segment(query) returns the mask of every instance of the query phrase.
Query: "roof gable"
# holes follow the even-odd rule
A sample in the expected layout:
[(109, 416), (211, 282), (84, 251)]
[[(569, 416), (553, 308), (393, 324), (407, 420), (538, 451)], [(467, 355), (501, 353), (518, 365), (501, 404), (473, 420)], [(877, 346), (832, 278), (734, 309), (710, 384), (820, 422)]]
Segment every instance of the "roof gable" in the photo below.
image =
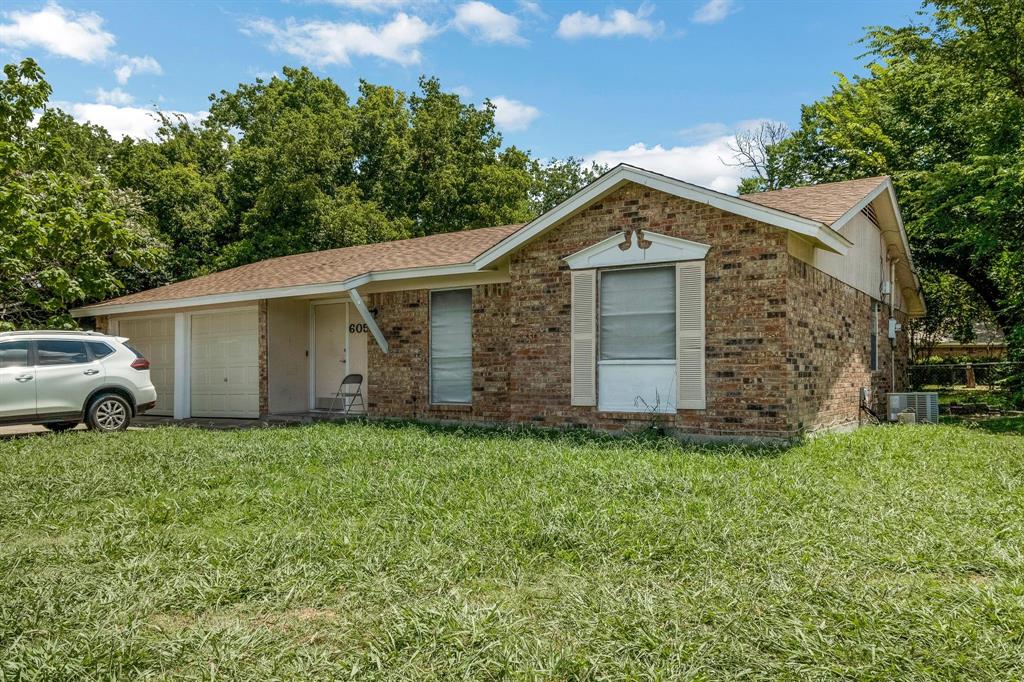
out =
[(822, 222), (746, 201), (742, 198), (724, 194), (670, 177), (624, 164), (620, 164), (554, 208), (524, 226), (481, 255), (473, 262), (480, 268), (486, 267), (511, 253), (578, 211), (599, 200), (625, 183), (631, 182), (686, 199), (710, 205), (725, 211), (760, 221), (799, 234), (819, 248), (844, 255), (851, 242)]

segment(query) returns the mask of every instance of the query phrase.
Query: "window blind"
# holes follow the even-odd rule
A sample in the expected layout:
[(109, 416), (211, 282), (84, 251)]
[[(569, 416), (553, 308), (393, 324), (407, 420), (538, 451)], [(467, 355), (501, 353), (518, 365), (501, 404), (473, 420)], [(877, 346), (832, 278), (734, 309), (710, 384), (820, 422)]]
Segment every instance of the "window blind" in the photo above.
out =
[(472, 385), (471, 291), (467, 289), (457, 290), (435, 291), (431, 293), (430, 326), (430, 381), (431, 403), (470, 403)]

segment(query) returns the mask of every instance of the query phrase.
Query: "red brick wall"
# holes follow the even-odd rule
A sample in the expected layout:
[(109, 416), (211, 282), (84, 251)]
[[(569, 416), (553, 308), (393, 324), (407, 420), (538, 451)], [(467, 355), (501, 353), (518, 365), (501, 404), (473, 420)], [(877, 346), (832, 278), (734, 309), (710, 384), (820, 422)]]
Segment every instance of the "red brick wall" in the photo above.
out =
[[(583, 426), (611, 431), (642, 428), (652, 423), (645, 415), (598, 412), (597, 408), (570, 406), (570, 281), (563, 258), (625, 229), (639, 228), (712, 245), (706, 259), (706, 344), (707, 408), (657, 416), (661, 426), (686, 434), (787, 438), (805, 431), (856, 422), (860, 385), (872, 385), (878, 397), (888, 386), (890, 353), (885, 331), (887, 308), (879, 313), (879, 372), (867, 371), (871, 299), (788, 255), (785, 231), (702, 204), (628, 184), (568, 220), (512, 256), (509, 284), (474, 286), (473, 291), (473, 404), (469, 406), (433, 406), (429, 404), (429, 290), (377, 293), (369, 298), (391, 350), (386, 357), (375, 344), (369, 344), (369, 414), (380, 417), (496, 423), (503, 422), (550, 427)], [(905, 333), (896, 357), (906, 359)]]
[(511, 262), (512, 308), (512, 362), (509, 397), (513, 422), (546, 426), (582, 425), (609, 430), (643, 427), (651, 420), (638, 415), (601, 413), (595, 408), (570, 406), (570, 293), (569, 272), (563, 258), (627, 228), (639, 228), (712, 245), (706, 259), (707, 410), (682, 410), (660, 421), (664, 426), (688, 433), (714, 435), (789, 436), (792, 429), (787, 421), (786, 398), (788, 380), (784, 356), (787, 325), (786, 234), (783, 230), (702, 204), (629, 184), (576, 215), (514, 255)]
[[(896, 390), (904, 390), (908, 355), (908, 338), (905, 332), (898, 332), (895, 356), (887, 336), (889, 312), (888, 306), (880, 305), (878, 336), (878, 371), (870, 369), (870, 338), (872, 318), (872, 298), (801, 261), (787, 256), (790, 280), (789, 311), (789, 339), (786, 355), (790, 377), (789, 400), (796, 429), (807, 432), (859, 423), (860, 388), (871, 388), (871, 407), (884, 416), (885, 394), (891, 390), (892, 362), (896, 361)], [(901, 313), (896, 316), (905, 325), (906, 317)]]
[(472, 286), (473, 329), (473, 377), (471, 405), (430, 405), (429, 397), (429, 290), (378, 293), (370, 296), (369, 306), (378, 310), (376, 320), (389, 344), (389, 352), (386, 356), (374, 342), (368, 343), (368, 411), (370, 416), (493, 423), (508, 422), (510, 415), (507, 390), (510, 352), (508, 332), (510, 291), (508, 283)]

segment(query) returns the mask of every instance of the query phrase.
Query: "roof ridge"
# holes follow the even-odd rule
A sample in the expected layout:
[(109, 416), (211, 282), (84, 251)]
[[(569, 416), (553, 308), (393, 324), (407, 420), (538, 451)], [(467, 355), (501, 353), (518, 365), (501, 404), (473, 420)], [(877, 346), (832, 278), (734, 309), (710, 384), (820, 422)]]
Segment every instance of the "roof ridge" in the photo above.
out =
[(879, 175), (837, 181), (818, 183), (781, 188), (773, 190), (766, 190), (738, 195), (741, 199), (746, 197), (798, 190), (806, 190), (810, 189), (834, 187), (838, 185), (874, 180), (880, 183), (885, 180), (891, 180), (891, 176), (887, 175)]

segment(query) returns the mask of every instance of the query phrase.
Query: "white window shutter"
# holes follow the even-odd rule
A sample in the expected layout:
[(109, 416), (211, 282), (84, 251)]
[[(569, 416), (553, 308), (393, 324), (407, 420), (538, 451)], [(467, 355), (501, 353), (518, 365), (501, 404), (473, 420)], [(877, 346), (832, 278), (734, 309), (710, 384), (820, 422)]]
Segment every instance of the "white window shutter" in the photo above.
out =
[(576, 406), (594, 406), (596, 402), (596, 270), (579, 270), (571, 272), (571, 405)]
[(677, 409), (706, 409), (705, 388), (705, 320), (704, 261), (677, 262), (676, 269), (677, 303), (676, 318), (677, 342)]

